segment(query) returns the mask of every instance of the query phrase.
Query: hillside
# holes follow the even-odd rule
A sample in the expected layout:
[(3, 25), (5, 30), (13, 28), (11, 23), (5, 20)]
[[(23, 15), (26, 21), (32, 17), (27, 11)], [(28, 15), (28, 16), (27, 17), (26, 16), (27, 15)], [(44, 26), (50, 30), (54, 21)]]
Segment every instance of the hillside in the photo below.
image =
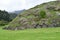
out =
[(11, 22), (10, 23), (8, 26), (9, 27), (6, 27), (3, 29), (14, 30), (26, 29), (35, 28), (40, 28), (53, 27), (59, 27), (60, 25), (60, 1), (50, 1), (52, 2), (44, 3), (40, 5), (35, 6), (35, 7), (25, 11), (19, 15)]

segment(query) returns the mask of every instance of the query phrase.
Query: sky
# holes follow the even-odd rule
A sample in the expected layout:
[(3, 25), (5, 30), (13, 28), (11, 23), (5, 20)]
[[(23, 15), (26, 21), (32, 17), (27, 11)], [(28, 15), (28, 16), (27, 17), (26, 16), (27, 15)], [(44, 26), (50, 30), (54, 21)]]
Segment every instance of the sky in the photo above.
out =
[(0, 0), (0, 10), (5, 10), (10, 12), (18, 10), (27, 9), (31, 8), (42, 3), (52, 1), (54, 0)]

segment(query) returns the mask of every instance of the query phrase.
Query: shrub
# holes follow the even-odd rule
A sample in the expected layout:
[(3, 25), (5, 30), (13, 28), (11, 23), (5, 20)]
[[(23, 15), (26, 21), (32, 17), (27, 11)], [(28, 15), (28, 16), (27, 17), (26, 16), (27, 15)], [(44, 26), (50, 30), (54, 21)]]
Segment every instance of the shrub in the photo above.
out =
[(46, 12), (44, 11), (40, 11), (39, 15), (40, 17), (41, 18), (45, 18), (46, 16)]

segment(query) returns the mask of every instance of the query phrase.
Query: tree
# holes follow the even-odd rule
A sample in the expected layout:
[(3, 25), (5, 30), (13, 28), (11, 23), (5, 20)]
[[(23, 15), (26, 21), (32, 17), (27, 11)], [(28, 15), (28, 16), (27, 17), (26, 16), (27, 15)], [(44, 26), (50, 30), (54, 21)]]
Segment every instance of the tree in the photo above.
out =
[(10, 21), (10, 17), (9, 19), (10, 16), (8, 12), (4, 11), (1, 11), (0, 9), (0, 20)]
[(7, 24), (14, 19), (17, 15), (18, 14), (13, 13), (9, 13), (6, 11), (5, 10), (3, 11), (0, 10), (0, 26), (6, 25)]

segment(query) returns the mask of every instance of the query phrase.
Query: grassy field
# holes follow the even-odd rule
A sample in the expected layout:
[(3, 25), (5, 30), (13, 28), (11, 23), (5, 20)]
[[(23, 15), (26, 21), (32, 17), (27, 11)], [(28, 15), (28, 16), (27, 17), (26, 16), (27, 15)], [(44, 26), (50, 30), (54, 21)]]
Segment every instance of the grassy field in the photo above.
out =
[(60, 40), (60, 28), (47, 28), (37, 29), (33, 29), (21, 30), (16, 31), (6, 30), (2, 30), (2, 28), (0, 28), (0, 40)]

